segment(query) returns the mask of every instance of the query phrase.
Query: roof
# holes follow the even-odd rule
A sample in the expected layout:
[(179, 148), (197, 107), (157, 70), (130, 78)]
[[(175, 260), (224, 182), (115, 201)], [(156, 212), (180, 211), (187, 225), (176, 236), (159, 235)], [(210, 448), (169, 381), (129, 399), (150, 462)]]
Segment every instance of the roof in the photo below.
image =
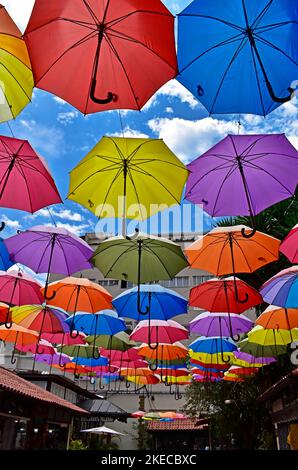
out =
[(273, 424), (288, 423), (297, 423), (298, 417), (298, 402), (297, 400), (286, 406), (284, 408), (276, 412), (272, 413), (270, 413)]
[(20, 377), (16, 374), (1, 367), (0, 368), (0, 390), (8, 391), (32, 400), (36, 400), (54, 406), (58, 406), (70, 410), (75, 413), (85, 414), (89, 412), (61, 398), (26, 380)]
[(98, 398), (94, 400), (87, 399), (81, 402), (80, 405), (91, 414), (100, 416), (107, 415), (112, 415), (116, 417), (122, 416), (127, 417), (131, 415), (125, 411), (107, 400)]
[(150, 432), (169, 431), (193, 431), (204, 430), (208, 429), (208, 420), (204, 419), (192, 418), (188, 418), (186, 419), (177, 419), (173, 421), (167, 421), (153, 420), (148, 422), (147, 430)]
[(291, 382), (297, 382), (298, 378), (298, 368), (296, 368), (288, 374), (274, 384), (274, 385), (269, 388), (257, 398), (257, 402), (262, 402), (267, 400), (270, 398), (280, 394), (281, 390), (282, 390), (288, 386)]

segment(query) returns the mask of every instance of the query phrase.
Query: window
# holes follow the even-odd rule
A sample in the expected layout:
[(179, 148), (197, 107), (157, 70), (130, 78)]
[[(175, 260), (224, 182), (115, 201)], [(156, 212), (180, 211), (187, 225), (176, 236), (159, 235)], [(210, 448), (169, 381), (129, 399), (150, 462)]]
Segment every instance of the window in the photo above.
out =
[(214, 277), (211, 275), (195, 275), (197, 276), (193, 276), (193, 285), (197, 285), (205, 282)]
[(133, 283), (129, 281), (121, 280), (121, 289), (131, 288), (133, 287)]
[(179, 288), (188, 287), (190, 284), (190, 277), (186, 276), (182, 276), (180, 277), (175, 277), (175, 278), (171, 280), (163, 281), (161, 283), (164, 287), (171, 288)]
[(102, 280), (98, 280), (98, 284), (102, 286), (109, 287), (114, 286), (118, 286), (118, 280), (108, 279), (104, 279)]

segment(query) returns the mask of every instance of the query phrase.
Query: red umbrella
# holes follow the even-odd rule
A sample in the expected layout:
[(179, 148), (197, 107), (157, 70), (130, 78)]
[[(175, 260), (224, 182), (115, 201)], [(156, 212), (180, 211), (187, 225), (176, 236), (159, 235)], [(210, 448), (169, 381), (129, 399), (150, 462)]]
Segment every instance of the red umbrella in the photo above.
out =
[(52, 0), (48, 2), (41, 0), (36, 0), (30, 20), (25, 33), (25, 39), (29, 50), (36, 86), (56, 94), (86, 114), (109, 109), (141, 109), (151, 96), (165, 83), (177, 75), (177, 63), (174, 36), (174, 17), (160, 0), (100, 0)]
[[(191, 289), (190, 293), (189, 302), (189, 306), (197, 307), (208, 310), (210, 312), (223, 312), (240, 314), (246, 310), (263, 302), (262, 297), (259, 292), (241, 280), (233, 277), (222, 279), (215, 278), (207, 281)], [(241, 299), (245, 298), (246, 302), (239, 302), (239, 296)], [(238, 295), (236, 295), (235, 288), (235, 283), (236, 283)]]
[(293, 227), (293, 228), (282, 242), (280, 246), (280, 250), (293, 264), (298, 263), (298, 224)]

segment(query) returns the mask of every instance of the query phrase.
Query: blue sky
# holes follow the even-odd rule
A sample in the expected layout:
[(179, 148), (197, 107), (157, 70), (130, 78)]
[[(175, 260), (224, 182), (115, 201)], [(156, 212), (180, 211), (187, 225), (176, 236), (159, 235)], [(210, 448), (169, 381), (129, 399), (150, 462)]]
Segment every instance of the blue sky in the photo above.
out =
[[(121, 135), (121, 127), (118, 111), (104, 112), (85, 117), (68, 104), (48, 93), (35, 89), (33, 100), (15, 121), (10, 123), (16, 137), (28, 139), (36, 150), (46, 159), (63, 199), (66, 197), (68, 188), (68, 173), (94, 146), (105, 135)], [(198, 156), (224, 137), (228, 133), (236, 133), (238, 116), (209, 117), (202, 105), (179, 83), (174, 80), (164, 86), (149, 102), (141, 112), (131, 111), (121, 113), (124, 126), (125, 136), (143, 136), (163, 138), (169, 147), (186, 163)], [(298, 146), (297, 104), (292, 101), (264, 118), (248, 115), (241, 117), (242, 126), (241, 131), (251, 133), (285, 132), (293, 144)], [(57, 223), (79, 234), (95, 230), (96, 219), (89, 211), (70, 201), (65, 201), (64, 205), (58, 205), (52, 208), (53, 215)], [(23, 229), (33, 225), (48, 224), (52, 221), (45, 209), (32, 216), (23, 212), (8, 210), (0, 210), (0, 216), (7, 224), (3, 237), (9, 236), (19, 229)], [(21, 29), (25, 28), (34, 1), (30, 0), (1, 0)], [(176, 14), (191, 2), (187, 0), (164, 0), (165, 5)], [(0, 130), (3, 135), (11, 135), (8, 126), (4, 122)], [(204, 222), (209, 227), (207, 217)]]

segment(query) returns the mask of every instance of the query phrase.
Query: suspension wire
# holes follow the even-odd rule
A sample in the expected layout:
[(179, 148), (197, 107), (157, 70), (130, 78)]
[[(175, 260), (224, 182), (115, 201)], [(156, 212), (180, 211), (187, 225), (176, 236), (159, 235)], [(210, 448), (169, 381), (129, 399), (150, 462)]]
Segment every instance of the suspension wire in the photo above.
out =
[(57, 224), (49, 207), (46, 208), (46, 209), (48, 212), (52, 222), (56, 228), (57, 226)]
[(15, 135), (13, 131), (12, 127), (8, 121), (6, 123), (13, 138), (15, 138)]

